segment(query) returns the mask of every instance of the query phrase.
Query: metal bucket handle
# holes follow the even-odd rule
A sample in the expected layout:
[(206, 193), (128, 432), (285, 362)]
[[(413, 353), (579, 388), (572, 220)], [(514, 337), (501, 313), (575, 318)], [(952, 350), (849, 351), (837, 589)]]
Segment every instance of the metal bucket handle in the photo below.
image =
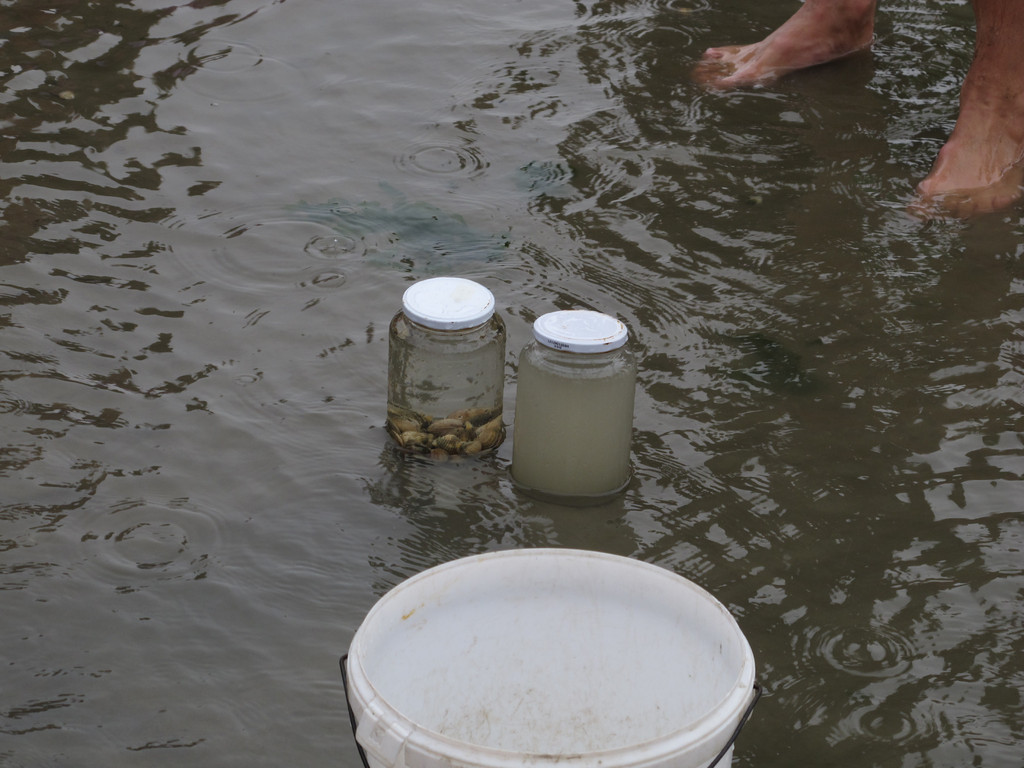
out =
[[(753, 686), (754, 696), (741, 718), (736, 728), (723, 748), (710, 764), (705, 768), (715, 768), (735, 742), (764, 691), (760, 682), (754, 681)], [(346, 665), (348, 654), (342, 655), (339, 662), (350, 722), (356, 746), (364, 768), (370, 768), (365, 751), (356, 738), (357, 723), (349, 695)]]
[(750, 703), (741, 718), (736, 728), (730, 738), (720, 752), (706, 768), (714, 768), (718, 764), (733, 745), (750, 716), (755, 706), (759, 700), (763, 692), (763, 686), (755, 680), (753, 684), (754, 695)]
[(342, 655), (339, 662), (350, 722), (356, 747), (364, 768), (370, 768), (365, 751), (356, 737), (357, 727), (357, 721), (351, 703), (348, 687), (348, 681), (346, 665), (348, 654)]

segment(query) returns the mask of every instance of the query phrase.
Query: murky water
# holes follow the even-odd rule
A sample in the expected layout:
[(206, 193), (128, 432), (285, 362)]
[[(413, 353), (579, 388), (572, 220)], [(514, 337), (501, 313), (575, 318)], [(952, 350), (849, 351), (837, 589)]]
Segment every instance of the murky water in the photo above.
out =
[[(366, 611), (386, 589), (419, 570), (462, 555), (511, 547), (568, 546), (605, 550), (659, 564), (702, 584), (734, 611), (754, 649), (767, 694), (740, 740), (736, 766), (1019, 766), (1024, 729), (1024, 221), (1019, 208), (973, 221), (920, 223), (903, 210), (955, 120), (957, 87), (972, 55), (972, 13), (963, 0), (883, 3), (874, 52), (796, 76), (774, 88), (713, 95), (691, 85), (686, 74), (705, 46), (761, 37), (793, 9), (753, 0), (638, 0), (631, 2), (316, 0), (194, 0), (190, 3), (8, 0), (0, 5), (0, 440), (0, 648), (0, 766), (357, 766), (336, 664)], [(632, 328), (640, 361), (631, 485), (619, 500), (597, 509), (566, 509), (523, 498), (509, 481), (510, 441), (485, 461), (435, 466), (395, 455), (383, 431), (388, 323), (410, 281), (443, 272), (478, 279), (493, 289), (510, 333), (505, 412), (514, 412), (516, 358), (535, 316), (555, 308), (588, 307), (619, 316)]]

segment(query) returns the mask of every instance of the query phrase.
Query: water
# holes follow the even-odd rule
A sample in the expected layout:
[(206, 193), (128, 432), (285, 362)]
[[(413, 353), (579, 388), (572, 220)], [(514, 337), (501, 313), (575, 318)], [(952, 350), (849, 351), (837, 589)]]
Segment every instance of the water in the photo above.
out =
[[(191, 4), (5, 1), (0, 59), (0, 584), (3, 588), (0, 766), (356, 765), (336, 663), (366, 611), (388, 587), (429, 566), (471, 553), (526, 546), (580, 546), (652, 561), (704, 585), (738, 616), (768, 691), (738, 744), (735, 765), (1018, 766), (1022, 738), (1024, 539), (1024, 221), (1019, 208), (967, 222), (917, 222), (903, 211), (955, 120), (957, 87), (972, 55), (971, 13), (965, 2), (897, 2), (881, 8), (874, 52), (791, 78), (776, 88), (720, 94), (701, 92), (686, 76), (704, 46), (757, 39), (791, 10), (750, 0), (608, 3), (195, 0)], [(395, 454), (384, 431), (388, 323), (411, 281), (444, 272), (488, 282), (509, 327), (505, 412), (513, 413), (517, 357), (538, 314), (583, 306), (619, 316), (632, 331), (640, 358), (631, 485), (618, 501), (595, 509), (567, 509), (524, 498), (509, 482), (510, 440), (485, 460), (435, 466)]]

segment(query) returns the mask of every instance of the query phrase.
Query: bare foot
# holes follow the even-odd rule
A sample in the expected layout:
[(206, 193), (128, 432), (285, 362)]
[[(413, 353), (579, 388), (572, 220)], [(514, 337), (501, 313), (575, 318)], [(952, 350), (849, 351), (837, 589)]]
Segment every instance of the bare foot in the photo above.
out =
[(768, 82), (793, 71), (825, 63), (869, 47), (872, 41), (876, 0), (807, 0), (797, 12), (764, 40), (750, 45), (709, 48), (693, 71), (694, 80), (710, 87), (723, 88)]
[[(978, 167), (969, 167), (967, 173), (959, 175), (953, 170), (947, 173), (947, 169), (959, 164), (960, 160), (967, 161), (972, 154), (968, 151), (958, 152), (947, 143), (941, 152), (934, 171), (917, 186), (918, 197), (908, 208), (912, 214), (925, 219), (950, 217), (967, 218), (1008, 208), (1024, 197), (1024, 163), (1019, 162), (994, 175), (990, 183), (981, 183), (974, 186), (960, 186), (971, 183), (968, 178), (977, 176)], [(947, 163), (943, 163), (944, 154), (956, 156)]]

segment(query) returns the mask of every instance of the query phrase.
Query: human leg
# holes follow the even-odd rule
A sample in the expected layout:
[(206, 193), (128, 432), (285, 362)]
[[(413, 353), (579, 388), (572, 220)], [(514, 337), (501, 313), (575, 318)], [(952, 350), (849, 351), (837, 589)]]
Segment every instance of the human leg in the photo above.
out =
[(870, 46), (873, 36), (876, 0), (806, 0), (792, 17), (762, 41), (748, 45), (709, 48), (693, 72), (697, 81), (713, 87), (730, 87), (771, 81), (789, 72), (827, 62)]
[(1004, 208), (1024, 196), (1024, 33), (1024, 3), (1019, 0), (973, 0), (977, 29), (975, 55), (962, 87), (958, 119), (950, 137), (939, 153), (931, 172), (918, 186), (919, 200), (914, 208), (924, 213), (943, 212), (961, 216)]

